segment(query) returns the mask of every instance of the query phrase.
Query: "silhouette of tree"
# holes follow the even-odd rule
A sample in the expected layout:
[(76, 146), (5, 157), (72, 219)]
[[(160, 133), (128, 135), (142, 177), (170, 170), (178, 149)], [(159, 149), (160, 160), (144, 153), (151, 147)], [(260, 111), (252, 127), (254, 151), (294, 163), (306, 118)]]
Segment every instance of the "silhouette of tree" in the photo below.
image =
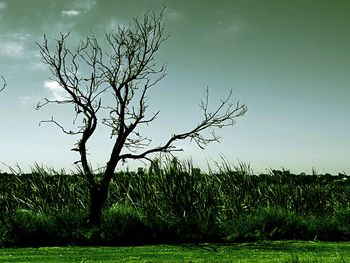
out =
[[(204, 98), (200, 104), (203, 114), (203, 119), (196, 125), (185, 132), (171, 135), (169, 139), (162, 145), (155, 147), (150, 146), (151, 139), (141, 134), (140, 127), (148, 125), (158, 117), (159, 111), (148, 115), (148, 91), (166, 76), (166, 63), (158, 66), (155, 60), (155, 55), (168, 36), (164, 34), (164, 26), (162, 22), (164, 10), (158, 16), (153, 12), (147, 12), (141, 20), (136, 18), (126, 27), (119, 26), (116, 31), (106, 34), (105, 39), (108, 47), (103, 50), (95, 35), (88, 36), (74, 49), (67, 47), (67, 42), (70, 32), (60, 35), (59, 39), (55, 40), (55, 47), (51, 49), (46, 36), (41, 44), (37, 43), (43, 61), (50, 68), (53, 80), (57, 81), (65, 92), (66, 98), (59, 100), (45, 99), (37, 105), (37, 109), (52, 103), (61, 104), (73, 104), (75, 112), (74, 122), (76, 130), (68, 130), (53, 118), (40, 123), (47, 122), (54, 123), (66, 134), (80, 136), (73, 150), (79, 152), (81, 158), (77, 163), (82, 170), (87, 181), (90, 194), (89, 215), (89, 223), (96, 226), (100, 224), (102, 208), (107, 198), (109, 185), (118, 163), (132, 159), (145, 159), (150, 161), (149, 155), (153, 153), (169, 153), (180, 150), (174, 145), (175, 141), (189, 139), (197, 144), (200, 148), (204, 148), (208, 143), (221, 139), (214, 133), (214, 129), (232, 125), (235, 118), (243, 115), (247, 110), (246, 106), (239, 103), (231, 104), (232, 91), (227, 98), (222, 100), (214, 111), (208, 110), (209, 92), (206, 88)], [(113, 148), (102, 175), (95, 174), (88, 160), (87, 143), (94, 134), (98, 124), (102, 124), (110, 129), (113, 142)], [(83, 76), (88, 67), (89, 73)], [(209, 130), (209, 134), (203, 134)]]
[(1, 87), (0, 88), (0, 92), (4, 90), (7, 85), (7, 83), (4, 77), (2, 76), (0, 76), (2, 80), (3, 83)]

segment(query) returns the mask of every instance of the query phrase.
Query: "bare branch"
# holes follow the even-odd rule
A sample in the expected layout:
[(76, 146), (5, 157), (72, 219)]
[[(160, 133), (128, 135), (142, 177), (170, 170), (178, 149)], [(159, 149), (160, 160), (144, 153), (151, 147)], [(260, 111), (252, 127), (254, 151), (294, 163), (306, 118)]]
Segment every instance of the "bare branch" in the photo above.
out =
[[(180, 150), (173, 145), (175, 141), (187, 139), (193, 140), (201, 149), (204, 149), (209, 143), (214, 142), (219, 142), (221, 138), (215, 134), (215, 129), (233, 125), (236, 118), (245, 115), (247, 108), (244, 104), (240, 105), (239, 101), (235, 105), (229, 102), (232, 96), (232, 90), (229, 94), (225, 99), (221, 100), (219, 106), (212, 112), (208, 111), (209, 94), (208, 87), (205, 92), (204, 100), (201, 100), (200, 106), (203, 112), (204, 117), (202, 121), (196, 126), (191, 130), (187, 132), (172, 135), (170, 139), (166, 143), (161, 146), (148, 150), (140, 154), (124, 154), (119, 157), (122, 159), (139, 159), (147, 157), (150, 154), (160, 152), (168, 153)], [(203, 132), (209, 130), (207, 129), (211, 130), (209, 135), (205, 136)]]
[[(142, 19), (135, 18), (128, 26), (124, 27), (119, 26), (113, 31), (105, 35), (106, 39), (103, 51), (98, 38), (93, 34), (86, 37), (74, 48), (69, 48), (68, 42), (71, 32), (61, 33), (54, 43), (54, 47), (49, 46), (49, 41), (45, 35), (42, 44), (37, 43), (43, 63), (47, 65), (51, 72), (51, 79), (59, 84), (65, 92), (65, 98), (61, 100), (50, 99), (46, 98), (35, 107), (39, 109), (49, 104), (72, 105), (75, 112), (72, 123), (75, 128), (74, 131), (67, 129), (53, 118), (39, 123), (51, 123), (57, 126), (64, 133), (70, 135), (77, 135), (79, 138), (73, 150), (79, 152), (80, 160), (76, 163), (84, 173), (90, 190), (92, 202), (98, 200), (97, 206), (101, 207), (107, 197), (108, 187), (118, 163), (127, 159), (151, 160), (148, 156), (153, 153), (172, 153), (182, 150), (175, 147), (174, 143), (179, 140), (189, 139), (197, 144), (201, 148), (212, 142), (219, 141), (220, 137), (216, 135), (215, 130), (234, 124), (234, 119), (243, 115), (246, 111), (245, 105), (231, 104), (232, 91), (225, 99), (221, 100), (213, 112), (209, 110), (209, 92), (206, 88), (204, 99), (199, 103), (204, 116), (200, 122), (187, 132), (172, 135), (164, 145), (150, 149), (151, 139), (141, 134), (139, 128), (143, 125), (150, 125), (158, 116), (160, 112), (148, 113), (150, 90), (166, 76), (167, 63), (159, 65), (156, 60), (156, 55), (163, 43), (168, 39), (163, 22), (164, 8), (158, 16), (153, 12), (147, 12)], [(96, 175), (88, 160), (87, 144), (96, 131), (98, 124), (105, 125), (110, 131), (113, 147), (110, 157), (106, 164), (104, 174), (100, 176)]]
[(56, 121), (55, 121), (53, 117), (52, 116), (50, 120), (48, 120), (40, 121), (39, 124), (40, 127), (42, 123), (52, 123), (59, 127), (62, 131), (63, 132), (66, 134), (71, 135), (75, 135), (83, 132), (75, 132), (71, 130), (67, 130), (61, 125)]
[(0, 92), (4, 90), (7, 85), (7, 83), (4, 77), (2, 76), (0, 76), (3, 82), (3, 84), (1, 88), (0, 87)]

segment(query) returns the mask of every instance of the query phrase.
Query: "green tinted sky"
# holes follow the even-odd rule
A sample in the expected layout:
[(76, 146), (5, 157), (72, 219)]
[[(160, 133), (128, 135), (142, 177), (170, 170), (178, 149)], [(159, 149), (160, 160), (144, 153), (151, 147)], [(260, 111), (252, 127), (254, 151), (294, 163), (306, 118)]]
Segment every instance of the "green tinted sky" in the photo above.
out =
[[(171, 133), (185, 130), (201, 119), (198, 106), (204, 87), (209, 86), (213, 104), (232, 88), (237, 98), (248, 106), (249, 112), (237, 121), (236, 125), (217, 132), (224, 138), (222, 144), (213, 144), (203, 151), (185, 141), (177, 144), (186, 150), (182, 157), (191, 156), (198, 165), (205, 165), (206, 160), (218, 160), (221, 153), (236, 164), (238, 160), (250, 163), (257, 172), (264, 172), (266, 168), (279, 168), (283, 166), (295, 172), (310, 172), (313, 166), (319, 171), (335, 173), (344, 171), (350, 174), (350, 134), (349, 102), (350, 96), (350, 0), (231, 0), (222, 1), (136, 0), (122, 1), (110, 0), (0, 0), (0, 70), (10, 85), (0, 96), (1, 144), (0, 161), (10, 165), (17, 163), (25, 169), (35, 162), (58, 167), (69, 167), (79, 156), (69, 151), (76, 139), (60, 133), (58, 129), (49, 125), (38, 127), (38, 121), (54, 116), (63, 123), (71, 123), (71, 112), (69, 107), (49, 107), (41, 111), (34, 111), (33, 106), (40, 98), (61, 95), (49, 87), (49, 72), (40, 62), (37, 48), (34, 43), (41, 40), (44, 33), (52, 40), (62, 31), (72, 28), (72, 39), (78, 39), (92, 31), (98, 34), (112, 30), (117, 25), (128, 23), (133, 16), (140, 16), (148, 9), (160, 11), (164, 5), (168, 5), (164, 21), (170, 37), (159, 53), (160, 61), (169, 61), (168, 76), (152, 91), (151, 110), (160, 109), (162, 113), (154, 126), (147, 131), (155, 137), (155, 145), (167, 139)], [(101, 134), (91, 144), (92, 161), (102, 166), (112, 144), (105, 131), (101, 129)]]

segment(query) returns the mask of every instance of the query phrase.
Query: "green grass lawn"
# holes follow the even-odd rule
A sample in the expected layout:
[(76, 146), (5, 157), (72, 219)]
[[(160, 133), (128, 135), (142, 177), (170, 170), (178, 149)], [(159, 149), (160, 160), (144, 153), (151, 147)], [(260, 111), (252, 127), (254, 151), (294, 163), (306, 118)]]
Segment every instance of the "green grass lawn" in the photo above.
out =
[(0, 262), (91, 262), (350, 262), (350, 242), (308, 242), (286, 241), (266, 242), (235, 244), (200, 244), (166, 245), (138, 246), (130, 247), (52, 247), (0, 249)]

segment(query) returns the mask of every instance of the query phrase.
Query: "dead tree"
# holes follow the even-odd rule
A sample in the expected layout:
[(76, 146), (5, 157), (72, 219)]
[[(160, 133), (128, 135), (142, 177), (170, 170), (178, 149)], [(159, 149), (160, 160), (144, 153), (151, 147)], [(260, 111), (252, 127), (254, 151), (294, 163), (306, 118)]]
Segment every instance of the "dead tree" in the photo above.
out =
[[(148, 125), (159, 116), (159, 112), (148, 114), (148, 93), (166, 74), (166, 63), (158, 66), (155, 60), (156, 53), (167, 38), (164, 32), (164, 26), (162, 22), (163, 12), (158, 15), (152, 12), (147, 12), (141, 20), (136, 18), (126, 27), (120, 27), (105, 36), (107, 47), (103, 48), (95, 35), (88, 36), (74, 49), (67, 47), (67, 40), (71, 32), (65, 34), (61, 33), (59, 38), (55, 42), (54, 48), (50, 48), (45, 35), (42, 44), (38, 44), (43, 62), (50, 68), (53, 80), (57, 81), (66, 94), (66, 98), (62, 100), (55, 100), (45, 99), (37, 105), (37, 109), (52, 103), (61, 104), (70, 104), (74, 106), (75, 114), (73, 123), (77, 130), (68, 130), (53, 118), (44, 122), (54, 123), (66, 134), (80, 136), (73, 150), (79, 152), (80, 156), (79, 164), (86, 178), (90, 194), (89, 219), (90, 224), (96, 226), (100, 224), (102, 209), (107, 198), (109, 185), (119, 162), (133, 159), (140, 160), (144, 159), (149, 160), (151, 153), (170, 153), (179, 149), (173, 144), (179, 140), (189, 139), (196, 143), (200, 148), (204, 148), (209, 142), (219, 141), (219, 137), (213, 132), (218, 128), (232, 125), (235, 118), (243, 115), (247, 110), (246, 106), (239, 103), (231, 104), (232, 93), (222, 100), (214, 111), (209, 111), (208, 107), (209, 93), (206, 88), (204, 99), (199, 103), (203, 113), (203, 118), (197, 125), (185, 132), (171, 135), (165, 143), (156, 147), (150, 147), (151, 139), (142, 135), (140, 128), (144, 125)], [(88, 161), (87, 144), (95, 132), (98, 124), (104, 125), (110, 129), (113, 142), (113, 147), (102, 176), (97, 176)]]

